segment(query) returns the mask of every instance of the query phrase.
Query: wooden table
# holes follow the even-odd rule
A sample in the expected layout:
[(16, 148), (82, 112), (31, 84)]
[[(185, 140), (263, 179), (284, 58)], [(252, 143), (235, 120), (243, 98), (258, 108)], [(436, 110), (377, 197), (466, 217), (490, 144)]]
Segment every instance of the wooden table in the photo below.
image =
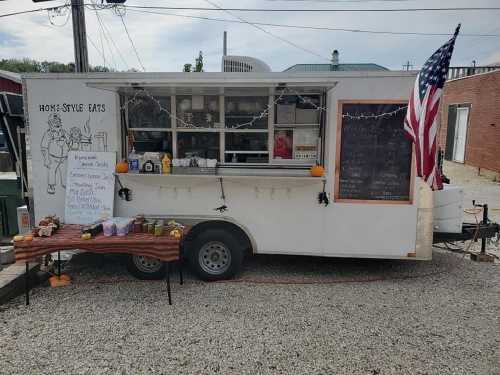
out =
[[(181, 251), (182, 239), (176, 239), (166, 235), (160, 236), (156, 236), (146, 233), (131, 233), (125, 236), (114, 236), (106, 237), (101, 233), (92, 239), (86, 240), (81, 239), (81, 225), (63, 225), (52, 237), (36, 237), (31, 241), (20, 241), (14, 242), (16, 261), (24, 261), (26, 265), (25, 283), (26, 305), (29, 305), (29, 284), (28, 263), (40, 257), (57, 251), (79, 249), (95, 253), (123, 253), (149, 257), (158, 259), (167, 263), (167, 288), (169, 304), (171, 305), (170, 270), (170, 262), (179, 261), (180, 283), (183, 284), (182, 272)], [(187, 232), (187, 227), (184, 231), (184, 236)]]

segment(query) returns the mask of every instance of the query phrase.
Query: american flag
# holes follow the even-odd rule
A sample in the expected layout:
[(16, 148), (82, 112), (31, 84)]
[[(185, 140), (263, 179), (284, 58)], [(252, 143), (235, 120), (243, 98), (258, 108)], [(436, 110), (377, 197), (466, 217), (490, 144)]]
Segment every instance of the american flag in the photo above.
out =
[(456, 39), (460, 28), (460, 23), (457, 27), (453, 37), (433, 54), (426, 62), (417, 77), (415, 83), (409, 102), (406, 117), (404, 123), (404, 129), (407, 135), (415, 145), (417, 176), (422, 177), (433, 190), (438, 190), (442, 189), (442, 174), (437, 165), (437, 142), (436, 138), (438, 129), (437, 120), (438, 110), (441, 97)]

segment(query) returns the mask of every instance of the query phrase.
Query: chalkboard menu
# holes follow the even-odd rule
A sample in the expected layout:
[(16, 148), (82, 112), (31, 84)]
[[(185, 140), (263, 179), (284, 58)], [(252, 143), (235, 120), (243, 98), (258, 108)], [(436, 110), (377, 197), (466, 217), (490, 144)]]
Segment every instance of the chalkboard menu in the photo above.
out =
[[(406, 110), (404, 104), (349, 104), (342, 105), (341, 141), (340, 146), (340, 159), (337, 163), (338, 181), (337, 199), (360, 200), (410, 201), (410, 191), (412, 147), (411, 143), (404, 135), (403, 126)], [(380, 117), (373, 117), (381, 114), (387, 114)]]
[(65, 208), (65, 223), (72, 224), (89, 224), (101, 218), (113, 216), (114, 190), (115, 179), (114, 176), (114, 169), (116, 161), (116, 155), (112, 152), (89, 152), (75, 151), (68, 154), (68, 163)]

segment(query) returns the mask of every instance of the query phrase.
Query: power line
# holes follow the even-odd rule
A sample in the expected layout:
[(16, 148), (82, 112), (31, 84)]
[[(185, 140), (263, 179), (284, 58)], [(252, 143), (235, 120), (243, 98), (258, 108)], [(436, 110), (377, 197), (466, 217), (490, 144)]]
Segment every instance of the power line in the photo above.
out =
[(87, 32), (87, 38), (90, 43), (94, 48), (97, 52), (99, 54), (104, 58), (105, 58), (102, 52), (102, 51), (99, 50), (95, 43), (91, 38)]
[(10, 13), (2, 14), (0, 14), (0, 18), (5, 17), (7, 17), (17, 15), (32, 13), (42, 11), (56, 10), (61, 8), (68, 7), (67, 3), (66, 5), (62, 5), (53, 7), (41, 8), (28, 10)]
[(103, 23), (103, 26), (108, 35), (110, 39), (120, 58), (126, 67), (128, 69), (129, 69), (129, 65), (125, 59), (123, 55), (115, 42), (112, 36), (112, 34), (109, 30), (106, 25), (106, 23)]
[[(246, 20), (239, 16), (233, 14), (229, 11), (225, 9), (225, 12), (238, 19), (242, 22), (247, 24), (271, 36), (296, 48), (313, 55), (322, 59), (325, 59), (329, 61), (329, 59), (313, 51), (303, 47), (297, 44), (275, 34), (253, 23)], [(205, 1), (218, 9), (223, 9), (218, 5), (209, 0), (203, 0)]]
[[(431, 36), (450, 36), (454, 33), (437, 33), (402, 31), (403, 32), (393, 31), (370, 30), (362, 29), (338, 28), (316, 26), (283, 24), (272, 23), (252, 22), (252, 24), (256, 25), (286, 28), (302, 29), (309, 30), (332, 31), (375, 34), (398, 35)], [(171, 13), (150, 11), (143, 10), (129, 9), (129, 11), (147, 14), (161, 15), (185, 18), (206, 20), (213, 21), (244, 24), (249, 23), (243, 21), (220, 18), (218, 18)], [(500, 34), (483, 34), (461, 33), (459, 37), (499, 37)]]
[(147, 71), (146, 70), (142, 62), (134, 43), (130, 35), (122, 14), (118, 13), (118, 15), (120, 18), (126, 32), (128, 38), (131, 44), (137, 59), (143, 71)]
[(378, 2), (382, 3), (401, 2), (407, 2), (416, 1), (414, 0), (266, 0), (264, 1), (275, 2), (288, 2), (293, 3), (291, 2), (318, 3), (342, 3), (346, 4), (353, 3), (359, 3)]
[[(111, 34), (107, 30), (103, 21), (97, 10), (97, 8), (95, 8), (95, 10), (96, 16), (100, 26), (101, 32), (105, 40), (109, 50), (111, 57), (112, 62), (114, 66), (114, 69), (117, 70), (117, 66), (115, 58), (109, 38), (113, 39), (112, 38)], [(109, 33), (109, 37), (108, 39), (108, 35)]]
[(274, 8), (219, 8), (197, 7), (178, 7), (156, 6), (148, 6), (126, 5), (126, 8), (147, 9), (183, 10), (210, 11), (223, 11), (246, 12), (421, 12), (444, 11), (467, 11), (500, 10), (500, 7), (457, 7), (435, 8), (389, 8), (385, 9), (381, 8), (371, 9), (333, 9), (329, 8), (323, 9), (318, 8), (314, 9), (307, 8), (303, 9), (292, 8), (288, 9), (284, 8), (280, 9)]
[(103, 33), (102, 25), (98, 14), (97, 8), (94, 8), (94, 9), (98, 23), (99, 41), (100, 41), (104, 67), (106, 67), (106, 58), (104, 50), (103, 35), (104, 31)]

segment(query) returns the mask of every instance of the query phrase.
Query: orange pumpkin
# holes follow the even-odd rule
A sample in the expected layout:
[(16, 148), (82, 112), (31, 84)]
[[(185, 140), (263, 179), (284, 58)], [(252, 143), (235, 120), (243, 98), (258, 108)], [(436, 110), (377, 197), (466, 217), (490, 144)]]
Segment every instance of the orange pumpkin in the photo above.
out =
[(310, 172), (311, 176), (316, 177), (322, 177), (324, 174), (324, 168), (320, 165), (315, 165), (311, 167)]
[(126, 160), (122, 160), (116, 164), (116, 168), (115, 169), (117, 173), (127, 173), (129, 169), (129, 168), (128, 164)]

